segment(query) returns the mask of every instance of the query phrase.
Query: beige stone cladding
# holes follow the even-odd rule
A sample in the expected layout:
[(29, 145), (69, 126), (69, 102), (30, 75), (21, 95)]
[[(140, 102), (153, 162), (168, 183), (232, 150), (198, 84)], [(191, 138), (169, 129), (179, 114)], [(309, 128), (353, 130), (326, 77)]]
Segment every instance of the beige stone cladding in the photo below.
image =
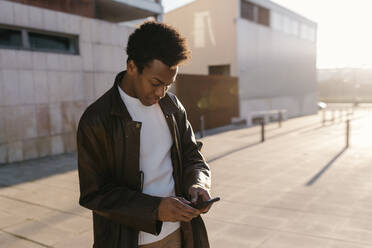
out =
[(0, 49), (0, 164), (13, 162), (41, 157), (49, 155), (76, 151), (75, 136), (79, 118), (87, 106), (103, 93), (111, 87), (116, 73), (125, 69), (126, 61), (125, 47), (129, 35), (134, 29), (126, 26), (50, 10), (0, 0), (0, 24), (51, 32), (77, 35), (79, 43), (79, 53), (75, 55), (58, 53), (40, 52), (26, 50)]

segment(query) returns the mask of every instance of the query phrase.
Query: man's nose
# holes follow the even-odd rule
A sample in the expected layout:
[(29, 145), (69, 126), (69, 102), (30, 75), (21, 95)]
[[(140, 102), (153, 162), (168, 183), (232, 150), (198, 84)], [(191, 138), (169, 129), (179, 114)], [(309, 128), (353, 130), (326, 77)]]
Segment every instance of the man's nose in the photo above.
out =
[(156, 96), (160, 98), (163, 98), (164, 97), (167, 90), (167, 86), (160, 86), (159, 88), (158, 86), (155, 92)]

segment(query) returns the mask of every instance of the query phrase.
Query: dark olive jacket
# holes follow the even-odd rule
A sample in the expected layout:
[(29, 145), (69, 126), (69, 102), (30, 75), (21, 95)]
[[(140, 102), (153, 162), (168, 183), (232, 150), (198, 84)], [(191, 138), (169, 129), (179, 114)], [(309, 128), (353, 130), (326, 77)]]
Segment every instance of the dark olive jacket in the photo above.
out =
[[(157, 212), (161, 198), (142, 193), (143, 176), (139, 166), (140, 148), (140, 137), (141, 123), (133, 121), (118, 91), (118, 85), (126, 71), (123, 71), (116, 76), (114, 86), (86, 109), (80, 120), (77, 134), (78, 168), (80, 187), (80, 195), (79, 204), (93, 211), (94, 248), (138, 248), (138, 232), (142, 231), (157, 235), (161, 232), (162, 222), (157, 220)], [(182, 105), (174, 95), (168, 93), (159, 102), (173, 138), (171, 154), (176, 195), (189, 198), (187, 192), (189, 187), (195, 183), (207, 189), (210, 187), (210, 171), (208, 166), (200, 152), (191, 126), (187, 119), (185, 110)], [(209, 248), (207, 235), (204, 224), (200, 216), (189, 222), (181, 222), (181, 228), (183, 248)]]

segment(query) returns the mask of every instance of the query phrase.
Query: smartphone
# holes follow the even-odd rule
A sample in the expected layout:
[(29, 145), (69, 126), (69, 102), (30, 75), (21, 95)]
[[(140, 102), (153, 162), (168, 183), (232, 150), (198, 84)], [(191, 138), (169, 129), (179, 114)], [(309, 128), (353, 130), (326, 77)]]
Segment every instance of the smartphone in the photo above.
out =
[(211, 204), (220, 200), (220, 197), (217, 197), (213, 198), (207, 201), (201, 201), (194, 204), (193, 202), (191, 205), (192, 207), (197, 209), (201, 209), (206, 207)]

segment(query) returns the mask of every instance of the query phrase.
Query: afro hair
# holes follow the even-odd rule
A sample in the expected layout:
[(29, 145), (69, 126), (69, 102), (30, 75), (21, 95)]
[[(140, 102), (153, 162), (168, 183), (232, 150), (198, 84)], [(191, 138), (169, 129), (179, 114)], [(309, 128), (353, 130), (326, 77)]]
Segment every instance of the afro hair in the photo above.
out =
[(146, 22), (134, 31), (129, 37), (128, 44), (126, 49), (128, 57), (127, 61), (132, 60), (141, 74), (145, 66), (146, 66), (155, 59), (159, 60), (169, 67), (175, 66), (190, 58), (190, 52), (187, 47), (185, 38), (175, 29), (172, 27), (163, 23), (151, 21), (152, 22)]

